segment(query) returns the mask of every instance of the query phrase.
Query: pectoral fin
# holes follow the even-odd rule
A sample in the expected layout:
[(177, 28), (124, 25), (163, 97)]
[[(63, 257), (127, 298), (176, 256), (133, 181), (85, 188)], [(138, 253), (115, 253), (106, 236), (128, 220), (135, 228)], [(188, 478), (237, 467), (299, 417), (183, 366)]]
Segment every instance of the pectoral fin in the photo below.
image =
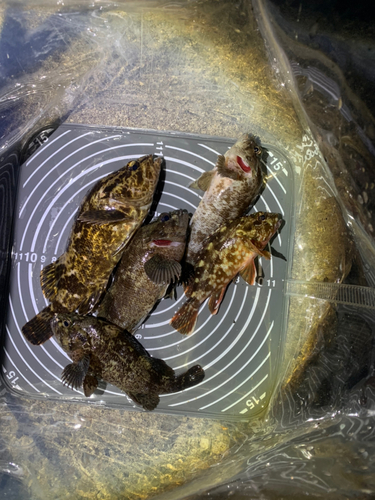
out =
[(86, 299), (80, 303), (77, 309), (78, 314), (82, 315), (86, 315), (90, 313), (94, 310), (96, 306), (99, 302), (104, 292), (104, 287), (101, 287), (101, 288), (91, 295)]
[(266, 259), (269, 260), (271, 259), (271, 253), (269, 251), (265, 250), (263, 250), (261, 255)]
[(200, 189), (205, 192), (208, 188), (211, 182), (214, 175), (214, 170), (209, 170), (211, 171), (205, 172), (195, 181), (189, 186), (191, 188)]
[(84, 355), (80, 360), (73, 363), (67, 365), (64, 369), (62, 373), (61, 378), (63, 384), (73, 389), (77, 389), (82, 386), (84, 378), (86, 377), (87, 373), (90, 363), (90, 356)]
[(119, 222), (123, 222), (129, 218), (122, 212), (118, 210), (90, 210), (92, 211), (87, 211), (80, 214), (77, 220), (82, 222), (86, 222), (92, 224), (109, 224)]
[(181, 274), (181, 264), (174, 260), (169, 259), (159, 254), (154, 254), (144, 265), (144, 269), (146, 273), (150, 280), (157, 284), (167, 284), (178, 279)]
[(218, 311), (221, 303), (224, 297), (225, 292), (227, 287), (224, 287), (224, 288), (217, 290), (212, 293), (208, 303), (208, 306), (211, 313), (213, 315), (217, 314)]
[(244, 280), (244, 281), (250, 285), (254, 285), (257, 274), (255, 263), (253, 258), (250, 263), (239, 273), (240, 275)]
[(61, 277), (66, 268), (63, 262), (63, 255), (56, 260), (56, 261), (49, 264), (42, 269), (40, 275), (41, 287), (44, 295), (49, 301), (53, 301), (56, 296), (58, 289), (58, 284)]
[(225, 157), (221, 154), (218, 158), (216, 166), (217, 167), (217, 171), (220, 176), (230, 178), (234, 180), (238, 180), (239, 177), (237, 173), (233, 170), (227, 167), (225, 160)]
[(268, 260), (270, 260), (271, 256), (270, 252), (269, 251), (258, 248), (257, 243), (256, 241), (251, 240), (247, 240), (246, 239), (245, 244), (248, 248), (248, 250), (252, 251), (261, 257), (263, 257)]

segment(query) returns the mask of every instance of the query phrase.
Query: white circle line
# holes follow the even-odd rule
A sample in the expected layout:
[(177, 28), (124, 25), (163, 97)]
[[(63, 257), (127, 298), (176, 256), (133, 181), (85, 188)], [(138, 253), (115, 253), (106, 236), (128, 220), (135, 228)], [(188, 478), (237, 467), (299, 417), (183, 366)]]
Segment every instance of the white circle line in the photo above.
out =
[(286, 215), (285, 214), (281, 204), (280, 203), (277, 197), (271, 187), (268, 184), (270, 183), (267, 183), (267, 191), (269, 191), (271, 193), (280, 209), (282, 216)]
[[(35, 174), (52, 158), (61, 151), (67, 147), (74, 142), (88, 135), (92, 135), (92, 132), (88, 132), (77, 137), (66, 143), (58, 149), (56, 150), (41, 163), (39, 164), (37, 168), (32, 171), (29, 176), (24, 182), (23, 187), (24, 188)], [(59, 165), (68, 158), (79, 151), (85, 147), (94, 143), (89, 143), (83, 147), (76, 150), (70, 154), (57, 164), (50, 170), (49, 170), (47, 175), (53, 171)], [(37, 184), (36, 188), (37, 188), (39, 184)], [(22, 213), (23, 208), (20, 212)]]
[(219, 156), (222, 154), (217, 151), (211, 148), (204, 144), (199, 143), (198, 146), (200, 146), (214, 153), (218, 156)]
[(253, 392), (267, 379), (269, 375), (267, 373), (253, 388), (246, 394), (239, 399), (238, 400), (227, 407), (221, 410), (221, 412), (224, 412), (236, 405), (251, 394)]
[(270, 165), (267, 164), (263, 162), (267, 168), (270, 172), (272, 176), (277, 182), (280, 186), (284, 193), (286, 194), (286, 190), (284, 186), (283, 186), (281, 182), (278, 178), (278, 175), (274, 172), (271, 169)]
[[(214, 375), (208, 379), (203, 381), (199, 384), (201, 386), (215, 378), (221, 373), (223, 372), (237, 360), (245, 351), (251, 343), (255, 337), (262, 323), (269, 304), (270, 295), (271, 289), (269, 291), (267, 299), (262, 316), (253, 334), (247, 343), (239, 353), (224, 367)], [(234, 375), (231, 376), (231, 377), (209, 391), (201, 395), (196, 397), (195, 399), (199, 399), (213, 392), (222, 386), (230, 380)], [(250, 322), (250, 315), (249, 318), (246, 322), (237, 338), (244, 333), (248, 326)], [(181, 402), (169, 405), (170, 406), (178, 406), (187, 403), (188, 401)], [(261, 288), (257, 288), (256, 299), (259, 299), (260, 289)], [(246, 364), (247, 364), (251, 361), (258, 351), (256, 351), (250, 359)], [(230, 350), (231, 346), (229, 346), (226, 351), (227, 352), (222, 354), (224, 355)], [(255, 305), (253, 305), (252, 311), (255, 310)], [(239, 373), (246, 365), (235, 374)], [(188, 391), (189, 389), (188, 387), (184, 392)], [(265, 340), (265, 338), (263, 342), (260, 346), (261, 347)], [(204, 368), (207, 369), (206, 365)]]
[(38, 151), (32, 155), (30, 159), (25, 163), (26, 167), (42, 152), (44, 151), (50, 146), (58, 140), (67, 134), (71, 132), (71, 130), (67, 130), (54, 139), (50, 141), (49, 139), (48, 144), (43, 145), (45, 146), (40, 147), (39, 151)]
[[(156, 311), (152, 313), (149, 319), (149, 321), (155, 316), (165, 313), (176, 306), (183, 298), (185, 294), (181, 294), (180, 298), (178, 298), (174, 303), (172, 299), (172, 304), (168, 307), (163, 309), (160, 311)], [(145, 339), (149, 339), (165, 337), (175, 333), (175, 331), (173, 331), (173, 332), (156, 336), (146, 337), (143, 338)], [(157, 326), (156, 325), (149, 322), (147, 326), (145, 323), (144, 329), (151, 329)], [(164, 300), (166, 299), (161, 299)]]
[(214, 405), (226, 398), (227, 398), (232, 394), (239, 388), (243, 386), (248, 380), (254, 376), (265, 363), (270, 356), (271, 353), (269, 352), (264, 359), (255, 369), (251, 374), (236, 387), (216, 400), (204, 406), (199, 408), (199, 410), (202, 410)]
[[(58, 377), (48, 370), (39, 360), (32, 351), (23, 337), (16, 319), (11, 300), (9, 296), (9, 302), (13, 318), (14, 321), (19, 334), (22, 340), (26, 346), (28, 350), (41, 366), (51, 375), (55, 378), (59, 380)], [(10, 339), (13, 345), (20, 357), (28, 368), (47, 386), (52, 390), (61, 396), (63, 394), (48, 384), (47, 382), (36, 373), (26, 361), (18, 349), (9, 331), (8, 327), (6, 327)]]
[[(174, 370), (183, 368), (188, 366), (191, 364), (195, 363), (208, 354), (213, 350), (219, 346), (223, 340), (227, 337), (234, 327), (235, 323), (242, 312), (246, 301), (248, 291), (248, 287), (246, 287), (242, 302), (239, 310), (234, 320), (224, 335), (220, 337), (217, 343), (213, 345), (210, 349), (206, 351), (201, 355), (185, 364), (173, 368), (176, 369)], [(233, 341), (232, 344), (233, 346), (238, 341)], [(215, 358), (215, 364), (220, 358)]]
[(201, 173), (201, 174), (207, 171), (190, 163), (173, 157), (165, 156), (164, 157), (166, 161), (168, 161), (167, 160), (173, 163), (177, 163), (182, 165), (187, 166)]
[[(15, 369), (17, 373), (17, 375), (19, 374), (36, 392), (40, 392), (23, 374), (21, 371), (14, 362), (4, 346), (3, 345), (3, 349), (8, 359)], [(8, 335), (10, 335), (10, 333), (8, 327), (7, 328)]]
[(192, 152), (193, 151), (186, 150), (182, 148), (174, 147), (175, 146), (166, 145), (165, 147), (169, 149), (180, 151), (194, 156), (208, 163), (212, 166), (215, 167), (215, 163), (212, 162), (208, 160), (208, 159), (197, 154)]
[[(165, 194), (165, 197), (169, 196), (173, 198), (179, 199), (181, 201), (185, 204), (187, 204), (194, 208), (196, 208), (196, 206), (192, 203), (184, 199), (179, 196), (175, 195), (171, 193), (163, 193), (163, 197)], [(165, 183), (172, 183), (169, 181), (165, 181)], [(184, 189), (188, 190), (187, 188)], [(198, 195), (197, 195), (198, 197), (200, 196)], [(181, 187), (183, 186), (178, 186)]]

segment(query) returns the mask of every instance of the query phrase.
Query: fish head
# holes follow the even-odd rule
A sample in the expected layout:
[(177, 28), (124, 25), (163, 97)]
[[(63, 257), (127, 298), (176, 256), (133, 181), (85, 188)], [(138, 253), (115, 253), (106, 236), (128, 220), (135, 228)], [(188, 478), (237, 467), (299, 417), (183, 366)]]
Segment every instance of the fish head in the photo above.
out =
[(88, 318), (76, 314), (62, 313), (56, 313), (51, 321), (51, 328), (58, 344), (67, 352), (72, 352), (85, 346), (89, 340), (89, 336), (85, 329)]
[(246, 235), (257, 248), (263, 249), (280, 227), (282, 220), (279, 214), (266, 212), (258, 212), (245, 217), (242, 229)]
[[(182, 253), (184, 252), (187, 238), (187, 233), (189, 221), (189, 215), (187, 210), (178, 209), (174, 211), (161, 213), (156, 220), (145, 227), (144, 242), (147, 245), (151, 248), (166, 249), (179, 248)], [(181, 256), (178, 260), (183, 257), (181, 253)]]
[(250, 134), (244, 134), (225, 154), (225, 162), (228, 169), (234, 171), (240, 179), (253, 179), (258, 178), (258, 176), (262, 174), (261, 165), (261, 161), (262, 149), (256, 140), (255, 137)]
[(110, 198), (120, 203), (141, 205), (150, 203), (153, 197), (159, 178), (164, 159), (161, 157), (156, 157), (151, 154), (132, 161), (128, 162), (126, 166), (107, 177), (105, 181), (100, 188), (98, 195), (100, 199), (106, 199)]

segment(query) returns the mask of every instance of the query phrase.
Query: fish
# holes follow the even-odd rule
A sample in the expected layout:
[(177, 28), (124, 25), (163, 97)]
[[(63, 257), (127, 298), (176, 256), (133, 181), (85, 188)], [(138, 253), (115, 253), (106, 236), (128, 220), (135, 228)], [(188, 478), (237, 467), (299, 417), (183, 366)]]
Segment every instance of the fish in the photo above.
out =
[(76, 219), (71, 231), (66, 251), (55, 261), (43, 268), (40, 274), (41, 287), (44, 295), (50, 302), (49, 306), (23, 326), (22, 331), (25, 337), (33, 344), (41, 344), (51, 337), (50, 321), (54, 312), (77, 312), (82, 315), (90, 314), (101, 298), (114, 268), (120, 259), (125, 248), (134, 233), (143, 222), (150, 209), (164, 159), (148, 155), (129, 162), (122, 168), (106, 176), (96, 183), (85, 197), (78, 211)]
[(270, 260), (271, 255), (265, 247), (281, 225), (281, 220), (279, 214), (262, 212), (258, 212), (253, 214), (236, 218), (219, 227), (214, 233), (205, 240), (203, 249), (198, 253), (194, 277), (185, 290), (185, 295), (189, 298), (171, 319), (170, 324), (182, 334), (189, 334), (194, 330), (200, 305), (209, 297), (208, 306), (211, 314), (217, 314), (228, 284), (239, 274), (250, 286), (255, 283), (256, 276), (255, 257), (260, 256)]
[(57, 342), (73, 361), (63, 369), (61, 377), (63, 383), (74, 390), (82, 386), (86, 397), (90, 397), (97, 388), (100, 379), (117, 387), (126, 393), (133, 401), (149, 411), (154, 410), (160, 402), (159, 394), (167, 394), (183, 390), (196, 385), (204, 379), (205, 373), (203, 368), (199, 365), (195, 365), (183, 373), (178, 375), (163, 359), (151, 357), (142, 345), (135, 337), (125, 330), (102, 319), (88, 316), (83, 317), (73, 313), (56, 313), (51, 321), (51, 328)]
[(191, 265), (195, 264), (199, 252), (206, 237), (212, 234), (216, 229), (227, 221), (245, 214), (257, 197), (264, 183), (261, 165), (262, 148), (251, 134), (245, 134), (223, 155), (219, 155), (215, 167), (211, 170), (202, 174), (190, 187), (202, 189), (205, 193), (191, 219), (190, 230), (190, 235), (186, 257), (186, 262)]
[(130, 243), (126, 248), (114, 276), (113, 281), (97, 311), (97, 315), (133, 333), (148, 315), (156, 303), (165, 295), (170, 284), (177, 281), (181, 274), (181, 266), (180, 262), (185, 252), (189, 215), (187, 210), (178, 210), (167, 213), (163, 213), (154, 221), (138, 229)]

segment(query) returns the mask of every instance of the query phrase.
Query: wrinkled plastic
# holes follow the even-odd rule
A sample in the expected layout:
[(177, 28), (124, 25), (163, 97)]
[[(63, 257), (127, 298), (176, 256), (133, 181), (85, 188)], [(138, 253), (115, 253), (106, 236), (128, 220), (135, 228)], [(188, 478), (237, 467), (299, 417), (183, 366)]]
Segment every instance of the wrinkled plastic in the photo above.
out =
[[(371, 152), (363, 136), (369, 128), (357, 121), (368, 119), (354, 101), (336, 92), (343, 82), (338, 79), (329, 99), (321, 104), (321, 92), (308, 86), (320, 81), (321, 74), (299, 66), (301, 52), (291, 61), (278, 43), (265, 4), (254, 2), (256, 21), (249, 2), (189, 2), (99, 3), (84, 7), (68, 3), (16, 3), (1, 7), (1, 176), (8, 224), (2, 242), (2, 285), (7, 286), (11, 239), (10, 227), (17, 185), (17, 167), (30, 152), (30, 141), (45, 141), (37, 132), (63, 122), (184, 132), (234, 138), (248, 130), (283, 151), (293, 164), (295, 180), (295, 207), (293, 253), (290, 276), (294, 280), (374, 286), (374, 252), (368, 202), (372, 183), (358, 193), (350, 178), (358, 176), (354, 165), (342, 161), (354, 156), (359, 170), (371, 162)], [(374, 323), (373, 312), (310, 297), (291, 297), (285, 337), (280, 345), (278, 378), (266, 417), (244, 423), (130, 412), (48, 400), (40, 401), (12, 393), (4, 383), (1, 389), (1, 446), (3, 454), (1, 487), (10, 498), (147, 498), (159, 494), (163, 499), (199, 496), (210, 489), (212, 495), (263, 498), (305, 494), (337, 498), (358, 495), (371, 497), (374, 491), (373, 426), (374, 392), (372, 382)], [(341, 115), (346, 135), (341, 137), (322, 119), (333, 109)], [(305, 84), (310, 107), (303, 106), (297, 88)], [(10, 385), (17, 375), (14, 369), (2, 374)]]

